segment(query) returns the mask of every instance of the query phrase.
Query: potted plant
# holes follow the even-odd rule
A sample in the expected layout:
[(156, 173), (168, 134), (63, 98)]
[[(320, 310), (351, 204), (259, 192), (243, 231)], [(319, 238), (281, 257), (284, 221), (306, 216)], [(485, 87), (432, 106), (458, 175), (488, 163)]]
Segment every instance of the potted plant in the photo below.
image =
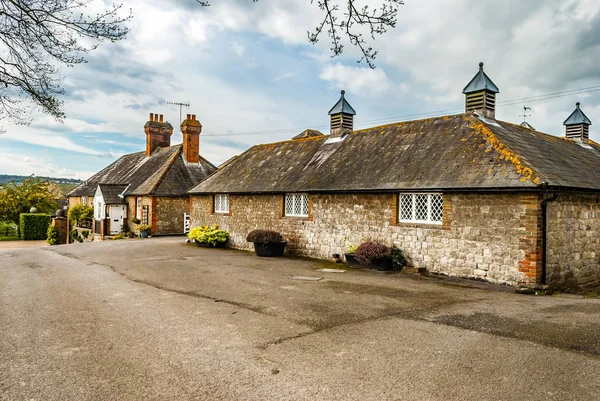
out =
[[(348, 251), (344, 254), (346, 262), (349, 267), (361, 267), (360, 263), (358, 261), (355, 256), (356, 249), (357, 249), (360, 244), (350, 244), (346, 236), (344, 239), (345, 245)], [(361, 241), (365, 240), (364, 236)]]
[(253, 242), (256, 255), (259, 256), (270, 257), (283, 256), (287, 243), (279, 232), (267, 230), (252, 230), (247, 236), (247, 242)]
[(375, 269), (379, 271), (391, 270), (393, 268), (392, 257), (392, 249), (384, 244), (374, 241), (365, 241), (358, 246), (355, 253), (355, 257), (361, 266), (368, 268)]
[(130, 220), (135, 224), (140, 224), (141, 222), (141, 220), (139, 218), (135, 217)]
[(151, 226), (149, 225), (140, 225), (136, 228), (139, 230), (141, 239), (142, 238), (147, 238), (151, 229)]
[(208, 247), (216, 247), (220, 248), (224, 247), (227, 240), (229, 236), (228, 232), (224, 230), (220, 230), (217, 225), (211, 226), (213, 227), (205, 226), (195, 227), (187, 234), (190, 239), (192, 239), (197, 246)]

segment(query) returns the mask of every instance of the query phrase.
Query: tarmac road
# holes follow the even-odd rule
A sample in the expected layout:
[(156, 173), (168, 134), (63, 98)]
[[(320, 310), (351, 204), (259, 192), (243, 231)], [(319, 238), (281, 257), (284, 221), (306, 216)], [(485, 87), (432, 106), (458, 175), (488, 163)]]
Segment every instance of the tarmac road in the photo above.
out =
[[(324, 273), (317, 269), (335, 266), (320, 262), (284, 258), (268, 259), (233, 250), (202, 249), (187, 245), (180, 237), (91, 243), (52, 247), (0, 251), (0, 400), (94, 400), (532, 400), (600, 400), (600, 298), (525, 296), (479, 284), (465, 287), (459, 282), (366, 272)], [(292, 280), (293, 276), (321, 277), (319, 281)]]

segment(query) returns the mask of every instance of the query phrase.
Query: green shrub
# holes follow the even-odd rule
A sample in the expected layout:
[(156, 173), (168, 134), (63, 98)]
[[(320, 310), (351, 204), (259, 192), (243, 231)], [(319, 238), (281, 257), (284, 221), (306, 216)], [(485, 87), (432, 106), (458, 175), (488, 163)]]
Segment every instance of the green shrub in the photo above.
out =
[(150, 232), (151, 228), (151, 226), (149, 225), (140, 225), (136, 228), (141, 232), (141, 231), (145, 231)]
[(402, 250), (394, 245), (393, 245), (391, 249), (391, 255), (393, 267), (394, 270), (401, 270), (406, 264), (406, 259)]
[(90, 231), (88, 230), (82, 230), (81, 234), (85, 240), (86, 239), (87, 239), (89, 235)]
[(47, 240), (48, 228), (51, 222), (51, 215), (42, 213), (22, 213), (20, 216), (20, 229), (22, 240)]
[(139, 218), (135, 217), (130, 220), (135, 224), (140, 224), (141, 222), (141, 220)]
[(71, 243), (73, 243), (77, 242), (82, 243), (84, 240), (84, 238), (80, 236), (78, 231), (77, 229), (73, 229), (72, 231), (71, 229), (69, 236), (70, 234)]
[(124, 237), (122, 233), (120, 233), (112, 237), (113, 240), (119, 240), (124, 239)]
[(94, 209), (83, 204), (78, 204), (71, 207), (68, 212), (68, 216), (70, 224), (74, 227), (78, 225), (78, 222), (89, 219), (93, 219), (94, 215)]
[(211, 226), (213, 227), (205, 226), (195, 227), (187, 234), (189, 238), (195, 240), (196, 242), (208, 244), (214, 246), (218, 243), (222, 243), (226, 242), (229, 235), (227, 231), (218, 229), (217, 225)]
[(51, 224), (48, 228), (47, 233), (47, 243), (50, 245), (57, 245), (58, 243), (58, 231), (56, 227), (52, 225)]

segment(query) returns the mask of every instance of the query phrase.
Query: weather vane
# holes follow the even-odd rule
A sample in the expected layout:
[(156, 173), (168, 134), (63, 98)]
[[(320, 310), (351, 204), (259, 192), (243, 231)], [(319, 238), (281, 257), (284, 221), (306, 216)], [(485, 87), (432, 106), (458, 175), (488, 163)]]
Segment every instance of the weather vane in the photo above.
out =
[(169, 105), (179, 106), (180, 116), (180, 126), (182, 122), (182, 108), (185, 107), (189, 108), (190, 106), (189, 100), (188, 102), (165, 102)]
[(524, 110), (522, 115), (519, 115), (519, 117), (523, 117), (523, 123), (526, 123), (526, 118), (531, 116), (531, 113), (528, 114), (528, 110), (530, 113), (532, 109), (531, 108), (527, 106), (523, 106), (523, 110)]

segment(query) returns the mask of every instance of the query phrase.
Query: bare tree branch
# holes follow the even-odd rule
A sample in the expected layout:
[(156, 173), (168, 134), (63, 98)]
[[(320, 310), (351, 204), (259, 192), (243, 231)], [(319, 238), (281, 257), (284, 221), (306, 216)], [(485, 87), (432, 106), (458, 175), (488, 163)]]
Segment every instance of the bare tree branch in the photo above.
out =
[[(65, 117), (62, 107), (62, 101), (57, 99), (57, 95), (64, 93), (61, 84), (60, 65), (72, 66), (86, 62), (84, 55), (97, 48), (98, 43), (105, 40), (113, 42), (123, 39), (129, 31), (123, 24), (132, 18), (130, 9), (128, 16), (120, 17), (121, 4), (114, 4), (94, 16), (85, 15), (81, 11), (93, 0), (0, 0), (0, 119), (9, 120), (18, 124), (26, 124), (30, 122), (31, 104), (60, 121)], [(84, 40), (93, 42), (87, 45), (80, 43)]]
[[(362, 56), (358, 62), (366, 61), (370, 68), (375, 68), (374, 61), (378, 53), (365, 40), (361, 31), (361, 27), (368, 27), (371, 39), (375, 40), (376, 36), (386, 33), (388, 29), (396, 27), (398, 8), (404, 4), (404, 0), (381, 0), (381, 5), (375, 9), (365, 6), (361, 8), (356, 7), (356, 0), (346, 0), (343, 11), (337, 1), (329, 0), (317, 0), (316, 4), (324, 13), (324, 19), (311, 31), (307, 31), (308, 40), (313, 44), (317, 43), (324, 30), (331, 41), (332, 45), (331, 49), (333, 57), (341, 55), (344, 49), (340, 32), (348, 38), (349, 42), (360, 50)], [(210, 6), (210, 1), (196, 0), (202, 7)], [(310, 0), (311, 4), (315, 4), (315, 0)], [(251, 0), (255, 3), (259, 0)]]

